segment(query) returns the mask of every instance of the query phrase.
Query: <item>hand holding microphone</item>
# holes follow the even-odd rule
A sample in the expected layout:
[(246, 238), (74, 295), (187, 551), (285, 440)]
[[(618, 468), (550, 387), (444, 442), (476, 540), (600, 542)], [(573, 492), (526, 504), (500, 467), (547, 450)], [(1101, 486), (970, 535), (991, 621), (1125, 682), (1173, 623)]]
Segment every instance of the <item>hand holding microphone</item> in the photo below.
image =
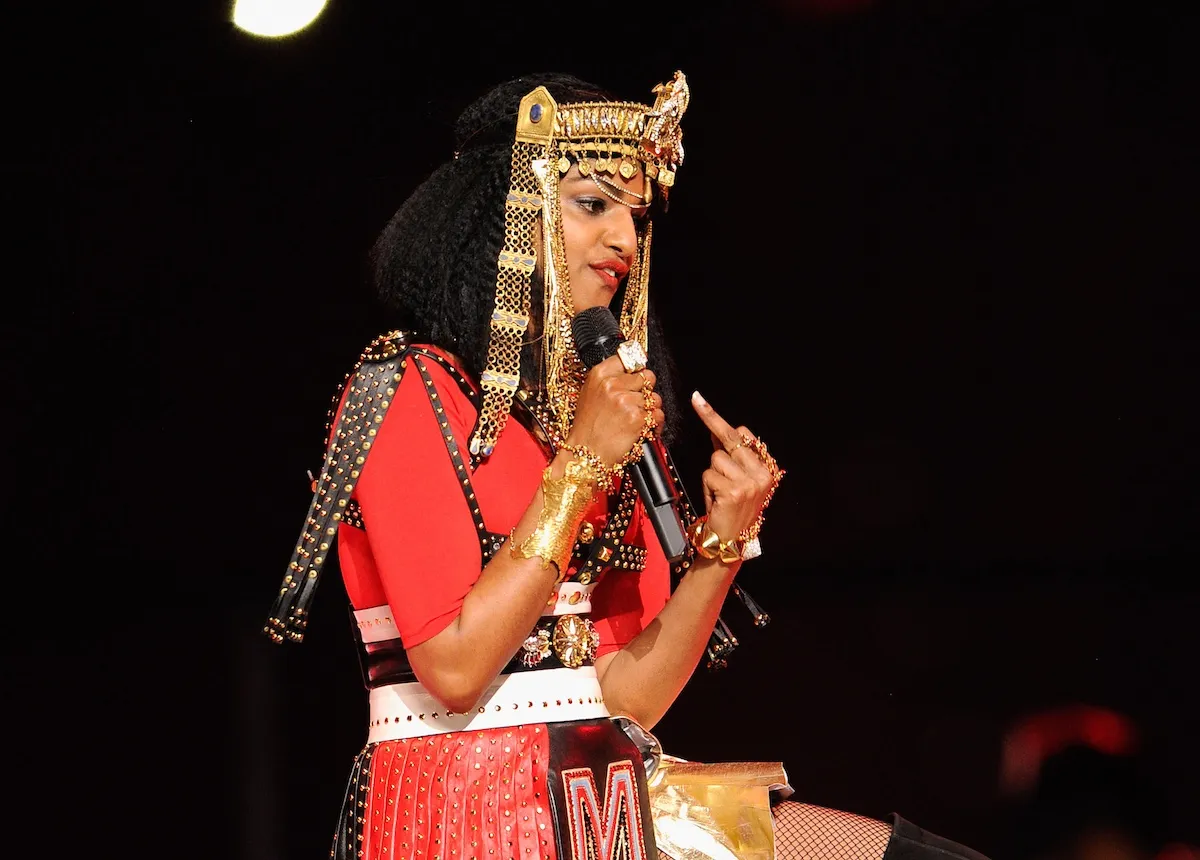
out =
[[(614, 338), (603, 338), (589, 346), (586, 339), (582, 351), (589, 357), (583, 361), (588, 371), (576, 400), (573, 419), (567, 442), (585, 445), (607, 464), (628, 462), (630, 454), (647, 430), (648, 425), (655, 426), (665, 420), (660, 395), (652, 390), (657, 378), (650, 369), (628, 372), (614, 351), (622, 340), (619, 334)], [(607, 309), (601, 307), (614, 327), (616, 323)]]
[(625, 340), (611, 311), (605, 307), (595, 307), (579, 312), (572, 321), (572, 333), (581, 362), (589, 372), (580, 397), (568, 443), (586, 444), (607, 463), (620, 462), (640, 440), (641, 457), (626, 470), (632, 478), (665, 555), (670, 562), (677, 562), (686, 555), (688, 542), (678, 508), (680, 493), (670, 473), (667, 452), (653, 429), (665, 420), (660, 395), (652, 391), (655, 380), (653, 372), (645, 368), (631, 372), (618, 352)]

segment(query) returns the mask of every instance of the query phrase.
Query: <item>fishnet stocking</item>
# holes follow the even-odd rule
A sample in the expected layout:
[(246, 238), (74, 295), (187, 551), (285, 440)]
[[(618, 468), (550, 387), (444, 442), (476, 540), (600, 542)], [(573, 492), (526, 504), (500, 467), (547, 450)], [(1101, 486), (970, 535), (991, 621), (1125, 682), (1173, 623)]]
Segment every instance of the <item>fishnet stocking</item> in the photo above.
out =
[[(795, 802), (785, 801), (772, 806), (776, 837), (775, 855), (778, 860), (881, 860), (893, 828), (888, 823), (842, 811)], [(660, 851), (659, 860), (670, 860), (669, 856)]]
[(882, 857), (893, 828), (888, 823), (842, 811), (786, 800), (773, 806), (776, 842), (776, 857), (782, 860), (878, 860)]

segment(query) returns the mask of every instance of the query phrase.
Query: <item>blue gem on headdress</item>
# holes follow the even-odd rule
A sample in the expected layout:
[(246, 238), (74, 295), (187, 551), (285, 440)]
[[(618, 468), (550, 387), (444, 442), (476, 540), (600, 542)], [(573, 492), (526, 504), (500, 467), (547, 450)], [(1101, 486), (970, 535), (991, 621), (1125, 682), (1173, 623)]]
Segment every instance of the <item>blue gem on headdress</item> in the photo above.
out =
[(530, 109), (530, 120), (535, 123), (539, 122), (542, 116), (543, 110), (542, 105), (534, 103)]

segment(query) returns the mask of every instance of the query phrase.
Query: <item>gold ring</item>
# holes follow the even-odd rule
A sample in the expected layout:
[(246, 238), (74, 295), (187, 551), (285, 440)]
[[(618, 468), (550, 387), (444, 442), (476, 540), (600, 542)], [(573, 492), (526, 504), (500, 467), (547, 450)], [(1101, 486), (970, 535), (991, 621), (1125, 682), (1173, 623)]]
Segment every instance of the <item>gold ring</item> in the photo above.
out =
[(738, 443), (733, 446), (728, 452), (731, 455), (739, 448), (747, 446), (753, 446), (757, 440), (748, 434), (742, 434)]

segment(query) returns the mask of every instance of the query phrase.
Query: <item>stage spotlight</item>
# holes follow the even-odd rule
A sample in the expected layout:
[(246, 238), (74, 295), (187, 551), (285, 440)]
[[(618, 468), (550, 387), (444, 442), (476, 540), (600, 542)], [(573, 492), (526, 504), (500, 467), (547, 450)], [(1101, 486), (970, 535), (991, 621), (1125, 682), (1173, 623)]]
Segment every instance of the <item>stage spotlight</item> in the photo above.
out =
[(239, 28), (255, 35), (267, 37), (279, 37), (293, 34), (310, 24), (320, 13), (328, 0), (235, 0), (233, 12), (233, 22)]

